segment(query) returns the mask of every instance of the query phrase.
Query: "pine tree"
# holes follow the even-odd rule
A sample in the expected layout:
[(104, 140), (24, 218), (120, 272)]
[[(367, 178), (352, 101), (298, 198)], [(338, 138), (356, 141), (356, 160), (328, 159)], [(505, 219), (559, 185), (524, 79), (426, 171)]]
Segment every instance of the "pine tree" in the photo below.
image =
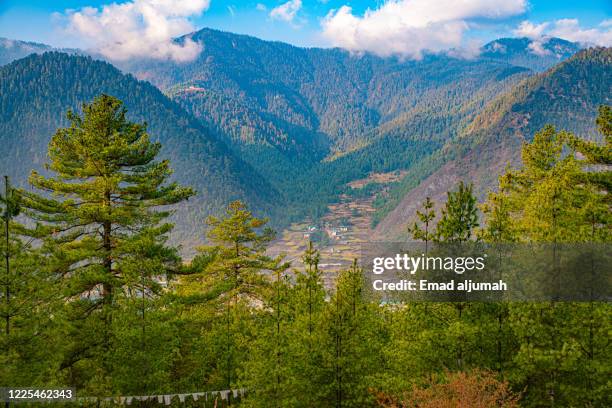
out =
[(434, 208), (434, 204), (430, 197), (426, 197), (426, 200), (423, 202), (421, 210), (417, 210), (416, 214), (418, 219), (423, 225), (423, 227), (419, 226), (417, 222), (415, 221), (412, 227), (408, 227), (408, 232), (412, 233), (412, 238), (416, 240), (423, 241), (425, 244), (425, 255), (428, 251), (428, 244), (435, 238), (435, 234), (432, 231), (432, 223), (436, 216)]
[(298, 396), (295, 378), (296, 374), (293, 368), (295, 363), (296, 351), (292, 346), (296, 315), (296, 311), (292, 304), (293, 290), (288, 274), (283, 274), (284, 270), (279, 268), (274, 273), (274, 280), (271, 284), (269, 290), (265, 291), (262, 300), (262, 307), (251, 311), (250, 322), (253, 326), (252, 334), (248, 342), (247, 352), (243, 354), (243, 361), (235, 361), (241, 368), (239, 382), (241, 387), (245, 387), (252, 391), (248, 396), (245, 405), (250, 407), (295, 406), (295, 401)]
[[(498, 192), (489, 192), (487, 199), (480, 207), (484, 215), (485, 227), (478, 231), (479, 238), (486, 242), (494, 244), (489, 249), (489, 262), (495, 262), (496, 268), (499, 272), (499, 279), (503, 279), (503, 266), (505, 262), (504, 244), (516, 242), (518, 237), (514, 221), (511, 214), (512, 208), (510, 201), (506, 194), (508, 186), (504, 185), (504, 180), (502, 176)], [(515, 346), (515, 339), (507, 322), (509, 310), (507, 302), (495, 302), (487, 309), (493, 309), (495, 317), (488, 315), (483, 320), (482, 325), (486, 333), (494, 333), (495, 349), (491, 355), (495, 355), (495, 369), (503, 376), (510, 360), (509, 355)]]
[(484, 223), (485, 227), (478, 231), (479, 238), (486, 242), (497, 243), (505, 243), (514, 242), (518, 240), (511, 214), (512, 209), (508, 199), (504, 193), (504, 188), (501, 184), (499, 192), (489, 192), (486, 202), (481, 205), (481, 210), (484, 216)]
[(569, 133), (565, 133), (564, 136), (571, 148), (575, 151), (580, 153), (584, 158), (581, 162), (586, 165), (604, 166), (603, 168), (598, 168), (597, 171), (585, 171), (582, 177), (584, 181), (594, 184), (601, 189), (606, 191), (606, 197), (610, 200), (608, 192), (612, 189), (612, 170), (605, 166), (612, 165), (612, 106), (603, 105), (599, 109), (599, 114), (596, 120), (596, 123), (603, 138), (603, 143), (586, 140)]
[[(490, 195), (486, 206), (495, 211), (486, 212), (489, 232), (485, 237), (489, 240), (499, 239), (502, 243), (511, 240), (548, 243), (554, 248), (561, 243), (600, 242), (609, 241), (609, 197), (610, 171), (604, 166), (610, 163), (610, 108), (602, 107), (597, 121), (604, 140), (604, 144), (586, 140), (567, 132), (557, 131), (551, 126), (547, 126), (537, 133), (531, 143), (524, 145), (522, 150), (523, 168), (508, 171), (500, 179), (500, 192)], [(509, 305), (508, 321), (518, 344), (518, 349), (507, 371), (508, 378), (519, 388), (528, 386), (524, 402), (529, 405), (606, 406), (609, 402), (603, 390), (609, 374), (605, 359), (610, 357), (607, 342), (611, 309), (608, 304), (586, 303), (535, 302)], [(584, 269), (585, 280), (591, 271)], [(551, 264), (556, 265), (555, 251)]]
[(326, 294), (322, 277), (322, 273), (319, 267), (320, 254), (310, 241), (302, 259), (305, 266), (304, 271), (295, 271), (296, 277), (291, 303), (295, 311), (295, 319), (291, 329), (291, 348), (294, 358), (291, 363), (297, 394), (304, 396), (301, 403), (304, 406), (315, 406), (326, 383), (326, 371), (323, 366), (324, 351), (321, 346)]
[(0, 357), (0, 383), (24, 386), (37, 383), (50, 383), (45, 379), (53, 375), (53, 368), (57, 359), (57, 339), (52, 329), (54, 322), (49, 317), (54, 308), (55, 293), (52, 280), (48, 279), (45, 263), (40, 253), (32, 244), (32, 239), (27, 236), (33, 233), (16, 220), (21, 210), (21, 196), (19, 191), (11, 186), (8, 177), (5, 177), (4, 194), (0, 193), (0, 232), (1, 230), (0, 251), (3, 260), (0, 266), (0, 314), (2, 318), (3, 328), (0, 338), (2, 353)]
[[(108, 356), (113, 352), (112, 320), (115, 298), (126, 294), (130, 288), (156, 293), (161, 290), (156, 278), (178, 269), (180, 260), (175, 249), (167, 246), (166, 241), (172, 225), (164, 220), (172, 213), (167, 206), (178, 203), (193, 195), (192, 190), (167, 181), (172, 172), (168, 160), (156, 161), (162, 145), (151, 142), (145, 124), (130, 123), (121, 101), (108, 95), (100, 95), (92, 103), (83, 105), (83, 115), (68, 110), (69, 127), (57, 129), (49, 145), (50, 163), (46, 166), (53, 176), (31, 172), (30, 184), (48, 194), (44, 197), (31, 192), (23, 192), (23, 206), (27, 208), (27, 214), (40, 224), (39, 231), (46, 233), (45, 244), (55, 276), (60, 277), (66, 301), (65, 314), (71, 326), (66, 336), (71, 339), (62, 363), (72, 384), (85, 387), (90, 376), (96, 392), (102, 392), (112, 370)], [(87, 360), (98, 360), (98, 364), (89, 367)]]
[(293, 271), (293, 280), (286, 274), (280, 281), (276, 278), (264, 308), (255, 319), (258, 323), (255, 336), (249, 348), (248, 358), (241, 376), (242, 384), (251, 390), (245, 402), (245, 406), (261, 407), (278, 406), (306, 407), (315, 406), (321, 403), (321, 391), (327, 384), (325, 376), (326, 371), (322, 366), (324, 351), (321, 346), (321, 329), (323, 321), (322, 313), (325, 303), (325, 292), (318, 267), (319, 253), (310, 242), (303, 256), (305, 268)]
[(440, 242), (453, 243), (467, 242), (474, 237), (475, 230), (479, 225), (478, 220), (477, 201), (473, 194), (473, 187), (471, 184), (467, 185), (461, 180), (456, 191), (447, 192), (447, 201), (442, 211), (441, 218), (437, 225), (436, 232), (436, 241)]
[(211, 216), (206, 221), (208, 228), (207, 237), (212, 245), (199, 247), (199, 259), (195, 262), (206, 259), (203, 272), (216, 283), (224, 286), (222, 293), (225, 297), (234, 298), (238, 296), (256, 298), (261, 298), (263, 289), (269, 285), (269, 281), (262, 272), (272, 270), (276, 267), (277, 262), (265, 254), (268, 245), (274, 237), (274, 231), (265, 226), (269, 220), (255, 217), (247, 208), (245, 204), (239, 201), (235, 201), (229, 204), (222, 218)]
[[(441, 218), (436, 227), (435, 242), (446, 244), (446, 248), (452, 250), (459, 250), (465, 254), (465, 248), (455, 247), (454, 244), (463, 244), (475, 238), (476, 229), (479, 225), (478, 216), (477, 201), (473, 194), (473, 184), (466, 185), (462, 180), (456, 190), (447, 193), (447, 200), (442, 210)], [(455, 367), (462, 370), (470, 360), (467, 350), (472, 349), (471, 345), (477, 340), (478, 323), (474, 322), (470, 316), (466, 316), (466, 311), (473, 305), (466, 302), (455, 301), (450, 305), (439, 305), (439, 309), (443, 310), (449, 308), (456, 310), (456, 317), (448, 320), (448, 324), (443, 330), (442, 336), (450, 340), (451, 349), (455, 349), (455, 363), (447, 362), (447, 367)]]
[(200, 270), (193, 274), (185, 277), (183, 292), (200, 292), (204, 299), (209, 299), (216, 309), (217, 316), (223, 320), (225, 350), (218, 350), (225, 360), (218, 363), (224, 377), (223, 385), (228, 388), (233, 386), (236, 378), (237, 362), (246, 356), (247, 349), (238, 346), (240, 333), (235, 331), (242, 323), (236, 313), (246, 313), (253, 305), (262, 304), (270, 290), (271, 284), (268, 273), (281, 273), (286, 267), (281, 258), (271, 258), (265, 254), (268, 245), (274, 236), (274, 232), (266, 227), (267, 219), (256, 218), (241, 201), (234, 201), (228, 205), (223, 218), (212, 216), (207, 219), (208, 230), (207, 235), (210, 245), (199, 248), (200, 253), (193, 262)]
[(191, 387), (183, 387), (182, 383), (173, 381), (175, 357), (180, 339), (180, 334), (177, 328), (176, 310), (166, 300), (165, 296), (156, 296), (152, 293), (145, 291), (143, 296), (141, 289), (136, 288), (127, 293), (115, 296), (116, 305), (112, 322), (112, 330), (114, 337), (112, 354), (108, 358), (112, 360), (113, 372), (109, 379), (111, 386), (115, 393), (123, 395), (148, 395), (175, 392)]
[(364, 291), (364, 276), (362, 270), (355, 260), (349, 269), (340, 271), (336, 283), (336, 290), (325, 305), (320, 346), (324, 353), (322, 366), (324, 369), (320, 378), (326, 380), (319, 393), (322, 402), (314, 406), (361, 407), (373, 404), (373, 398), (368, 389), (373, 386), (381, 360), (382, 350), (387, 336), (387, 332), (384, 322), (380, 317), (378, 303), (368, 300)]
[(612, 232), (609, 227), (612, 217), (610, 210), (612, 203), (610, 192), (612, 188), (612, 171), (610, 167), (612, 163), (612, 106), (603, 105), (599, 109), (599, 114), (596, 121), (604, 143), (586, 140), (570, 133), (565, 132), (563, 135), (569, 146), (579, 155), (578, 164), (581, 169), (576, 178), (577, 183), (581, 185), (584, 194), (583, 201), (580, 206), (578, 216), (583, 222), (581, 230), (582, 235), (581, 240), (589, 242), (609, 242), (612, 238)]
[(314, 328), (313, 313), (314, 315), (317, 302), (316, 294), (321, 292), (322, 286), (321, 279), (322, 275), (318, 267), (320, 259), (320, 252), (314, 248), (312, 241), (309, 241), (308, 247), (302, 259), (304, 264), (306, 267), (305, 273), (298, 274), (297, 279), (297, 287), (300, 288), (305, 286), (308, 294), (307, 302), (308, 314), (308, 330), (309, 336), (311, 336)]
[(9, 338), (11, 327), (11, 319), (14, 313), (11, 301), (11, 295), (13, 276), (11, 269), (12, 245), (15, 239), (11, 235), (11, 224), (13, 219), (20, 213), (18, 196), (15, 191), (10, 185), (8, 176), (4, 176), (5, 192), (4, 196), (0, 195), (0, 202), (3, 206), (1, 215), (2, 227), (3, 231), (2, 238), (2, 258), (4, 270), (3, 285), (4, 289), (2, 294), (4, 307), (2, 311), (2, 316), (4, 324), (4, 334)]

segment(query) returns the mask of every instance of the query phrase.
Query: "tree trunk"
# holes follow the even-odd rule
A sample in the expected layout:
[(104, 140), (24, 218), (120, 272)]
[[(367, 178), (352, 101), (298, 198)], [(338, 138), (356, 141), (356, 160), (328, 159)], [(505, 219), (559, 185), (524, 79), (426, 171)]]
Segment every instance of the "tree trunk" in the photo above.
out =
[(5, 320), (5, 332), (7, 339), (10, 334), (10, 263), (9, 238), (10, 210), (9, 207), (9, 183), (8, 176), (4, 176), (5, 180), (5, 197), (6, 201), (5, 216), (5, 246), (6, 244), (5, 255), (6, 278), (5, 291), (6, 313)]

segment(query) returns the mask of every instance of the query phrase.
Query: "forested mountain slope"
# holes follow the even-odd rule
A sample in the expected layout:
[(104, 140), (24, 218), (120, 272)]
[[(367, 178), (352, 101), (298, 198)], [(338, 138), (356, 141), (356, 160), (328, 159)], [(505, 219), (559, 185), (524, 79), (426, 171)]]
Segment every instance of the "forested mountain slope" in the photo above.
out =
[[(188, 35), (203, 46), (203, 51), (194, 62), (182, 63), (163, 61), (132, 60), (120, 64), (122, 68), (164, 89), (202, 119), (217, 125), (231, 138), (241, 143), (266, 142), (283, 150), (295, 150), (326, 139), (337, 150), (350, 150), (363, 144), (365, 138), (379, 125), (389, 123), (411, 110), (425, 111), (433, 104), (461, 105), (487, 86), (490, 79), (500, 80), (522, 71), (511, 61), (504, 61), (489, 52), (485, 57), (469, 59), (455, 58), (444, 55), (428, 55), (419, 61), (377, 57), (370, 54), (355, 55), (340, 49), (299, 48), (284, 43), (264, 41), (253, 37), (207, 29)], [(569, 56), (578, 49), (576, 44), (551, 38), (546, 47), (560, 42), (565, 47), (551, 59), (531, 54), (540, 66), (551, 65)], [(515, 45), (505, 55), (526, 55), (531, 51), (518, 39), (522, 46)]]
[(579, 44), (557, 38), (545, 38), (538, 40), (533, 40), (526, 38), (502, 38), (490, 42), (484, 45), (481, 50), (480, 58), (505, 62), (516, 66), (525, 67), (537, 71), (543, 71), (560, 62), (572, 56), (581, 49)]
[[(420, 60), (403, 60), (396, 58), (380, 58), (370, 54), (356, 55), (340, 49), (308, 49), (210, 29), (203, 29), (188, 36), (203, 46), (201, 53), (192, 63), (136, 59), (116, 64), (123, 70), (157, 86), (194, 118), (214, 139), (221, 140), (271, 186), (270, 190), (279, 192), (275, 200), (276, 207), (284, 210), (274, 216), (279, 225), (306, 217), (317, 218), (345, 191), (348, 182), (365, 177), (372, 172), (386, 172), (400, 169), (412, 171), (413, 166), (429, 166), (430, 161), (441, 156), (440, 149), (451, 140), (458, 138), (484, 106), (539, 69), (569, 56), (578, 45), (551, 38), (544, 46), (550, 48), (551, 55), (535, 55), (525, 39), (498, 39), (505, 48), (484, 46), (482, 56), (475, 58), (458, 58), (443, 54), (426, 55)], [(262, 189), (254, 187), (263, 198), (248, 200), (251, 207), (268, 209), (261, 201), (269, 201)], [(380, 197), (377, 203), (387, 210), (400, 201), (397, 194), (386, 203), (387, 197)]]
[[(497, 177), (507, 165), (515, 165), (519, 162), (520, 147), (523, 141), (529, 140), (546, 124), (551, 124), (560, 129), (564, 129), (587, 138), (596, 138), (595, 121), (598, 106), (612, 103), (612, 48), (594, 48), (580, 52), (568, 60), (539, 75), (526, 79), (511, 90), (490, 103), (472, 122), (458, 140), (445, 146), (440, 153), (428, 163), (429, 167), (423, 166), (420, 174), (415, 170), (393, 194), (400, 204), (396, 205), (390, 200), (390, 208), (395, 208), (377, 225), (376, 234), (379, 238), (396, 237), (404, 233), (406, 224), (414, 217), (415, 210), (427, 196), (444, 202), (446, 191), (451, 190), (459, 180), (473, 182), (477, 193), (482, 196), (497, 184)], [(419, 184), (419, 177), (426, 176), (428, 171), (430, 175)]]
[(368, 172), (408, 169), (416, 162), (438, 150), (448, 140), (456, 137), (485, 104), (530, 74), (529, 69), (489, 58), (462, 59), (443, 55), (427, 55), (420, 61), (380, 58), (370, 54), (355, 55), (340, 49), (305, 49), (278, 42), (263, 41), (252, 37), (205, 29), (189, 35), (204, 46), (196, 61), (186, 63), (134, 60), (119, 64), (121, 68), (158, 86), (228, 143), (242, 158), (253, 166), (282, 193), (295, 217), (320, 214), (348, 181), (366, 176)]
[(4, 65), (16, 60), (27, 56), (34, 53), (41, 53), (52, 50), (52, 47), (47, 45), (38, 43), (21, 41), (12, 39), (0, 38), (0, 65)]
[(152, 85), (123, 74), (110, 64), (82, 57), (53, 52), (40, 55), (32, 55), (0, 68), (0, 157), (0, 174), (9, 174), (19, 185), (24, 186), (31, 169), (41, 169), (46, 161), (47, 145), (56, 128), (67, 124), (65, 114), (68, 109), (79, 110), (81, 105), (103, 92), (125, 101), (130, 120), (147, 122), (152, 139), (160, 141), (163, 147), (160, 157), (170, 159), (177, 180), (196, 189), (199, 195), (178, 209), (176, 234), (179, 241), (188, 245), (193, 238), (201, 236), (204, 216), (219, 209), (232, 199), (243, 198), (262, 210), (268, 209), (275, 190), (248, 165), (234, 155), (224, 144), (208, 134), (203, 125)]

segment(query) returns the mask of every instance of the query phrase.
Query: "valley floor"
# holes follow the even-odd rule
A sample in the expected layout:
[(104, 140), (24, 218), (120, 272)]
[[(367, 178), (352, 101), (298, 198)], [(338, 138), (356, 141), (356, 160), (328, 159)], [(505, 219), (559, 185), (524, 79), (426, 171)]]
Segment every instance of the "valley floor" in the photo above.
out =
[[(303, 268), (302, 256), (307, 248), (309, 241), (313, 241), (315, 248), (320, 251), (320, 259), (319, 268), (323, 274), (323, 280), (328, 288), (333, 287), (337, 275), (340, 271), (349, 267), (355, 259), (361, 259), (362, 244), (372, 239), (371, 220), (375, 210), (373, 206), (375, 195), (363, 198), (357, 198), (342, 194), (338, 203), (329, 206), (327, 214), (315, 223), (308, 220), (301, 223), (295, 223), (280, 233), (278, 239), (273, 242), (267, 253), (273, 257), (283, 253), (287, 261), (291, 262), (292, 268)], [(362, 188), (369, 183), (385, 184), (396, 181), (405, 175), (405, 171), (391, 173), (375, 173), (366, 178), (354, 181), (348, 184), (352, 188), (357, 189)]]

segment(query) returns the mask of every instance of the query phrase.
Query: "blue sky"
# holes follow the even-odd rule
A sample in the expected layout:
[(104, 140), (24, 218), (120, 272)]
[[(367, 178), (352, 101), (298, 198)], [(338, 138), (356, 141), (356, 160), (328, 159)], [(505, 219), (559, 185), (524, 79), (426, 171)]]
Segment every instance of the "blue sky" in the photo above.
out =
[[(210, 27), (238, 33), (250, 34), (263, 39), (284, 41), (301, 46), (338, 46), (357, 51), (369, 51), (418, 57), (422, 50), (439, 50), (472, 46), (503, 36), (566, 36), (570, 40), (612, 45), (612, 0), (465, 0), (461, 2), (465, 9), (453, 8), (454, 0), (374, 0), (368, 1), (332, 0), (178, 0), (173, 3), (187, 11), (174, 16), (168, 7), (157, 8), (157, 17), (164, 18), (172, 35), (183, 34), (193, 29)], [(102, 15), (103, 8), (113, 2), (101, 0), (0, 0), (0, 37), (40, 42), (58, 46), (108, 49), (109, 54), (123, 56), (130, 55), (130, 48), (122, 48), (119, 53), (110, 44), (122, 36), (138, 38), (151, 33), (150, 27), (133, 28), (133, 24), (141, 24), (136, 6), (132, 22), (124, 27), (110, 30)], [(117, 0), (116, 3), (168, 3), (173, 0)], [(175, 50), (163, 49), (158, 55), (175, 55)], [(160, 33), (154, 33), (151, 42), (160, 40)], [(83, 13), (84, 7), (95, 7), (88, 13)], [(118, 31), (111, 35), (107, 31)], [(121, 29), (130, 31), (122, 34)]]

